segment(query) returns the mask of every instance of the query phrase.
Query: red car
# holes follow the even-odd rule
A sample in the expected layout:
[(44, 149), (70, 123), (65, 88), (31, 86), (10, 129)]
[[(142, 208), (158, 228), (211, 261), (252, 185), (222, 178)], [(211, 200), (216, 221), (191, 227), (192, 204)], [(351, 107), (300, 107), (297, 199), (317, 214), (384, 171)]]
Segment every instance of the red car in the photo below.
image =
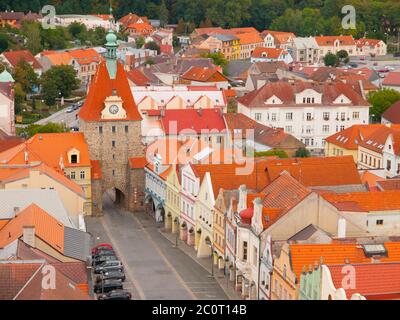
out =
[(94, 255), (100, 250), (113, 250), (113, 248), (110, 244), (104, 243), (100, 243), (102, 244), (99, 244), (93, 248), (92, 249), (92, 255)]

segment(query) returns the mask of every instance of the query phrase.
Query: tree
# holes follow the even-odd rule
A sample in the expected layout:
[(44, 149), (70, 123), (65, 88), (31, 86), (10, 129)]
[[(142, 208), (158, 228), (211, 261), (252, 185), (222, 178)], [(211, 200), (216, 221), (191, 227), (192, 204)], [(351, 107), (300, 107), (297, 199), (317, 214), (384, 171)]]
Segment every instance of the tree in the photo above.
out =
[(202, 56), (207, 58), (211, 58), (213, 61), (214, 65), (221, 66), (219, 67), (225, 68), (228, 62), (223, 54), (224, 53), (218, 52), (214, 52), (216, 53), (211, 53), (203, 54)]
[(27, 93), (32, 93), (33, 88), (37, 86), (39, 84), (38, 77), (34, 70), (30, 64), (24, 60), (21, 60), (14, 69), (13, 76), (14, 80), (21, 85), (22, 90)]
[(15, 112), (16, 114), (20, 114), (23, 108), (23, 104), (25, 100), (26, 94), (22, 88), (21, 84), (20, 83), (16, 83), (14, 87), (14, 96)]
[(145, 41), (144, 37), (140, 36), (136, 39), (136, 48), (138, 49), (142, 48), (145, 43)]
[(186, 31), (186, 25), (185, 21), (181, 18), (180, 18), (177, 25), (176, 30), (175, 32), (179, 35), (184, 34)]
[(338, 66), (339, 62), (338, 56), (332, 53), (327, 53), (324, 58), (324, 62), (325, 66), (330, 66), (334, 67)]
[(341, 50), (336, 53), (338, 54), (336, 54), (340, 62), (347, 63), (349, 62), (349, 55), (347, 51), (345, 50)]
[(158, 9), (159, 13), (160, 24), (163, 28), (167, 23), (168, 25), (169, 12), (165, 4), (164, 0), (162, 0), (160, 4)]
[(66, 132), (68, 131), (66, 127), (62, 124), (56, 123), (51, 123), (51, 122), (44, 125), (32, 124), (27, 127), (24, 131), (24, 135), (29, 138), (33, 136), (38, 133), (59, 133)]
[(62, 97), (68, 97), (71, 95), (72, 91), (78, 88), (80, 83), (76, 76), (76, 72), (72, 66), (66, 65), (62, 65), (60, 66), (54, 66), (44, 73), (41, 79), (42, 87), (42, 92), (47, 105), (54, 105), (57, 98)]
[(160, 46), (155, 42), (153, 41), (151, 41), (145, 44), (145, 48), (151, 50), (156, 50), (158, 55), (159, 53), (160, 55), (161, 51)]
[(302, 158), (310, 157), (311, 155), (309, 150), (303, 147), (298, 149), (297, 149), (295, 153), (295, 157)]
[(379, 121), (383, 113), (392, 105), (396, 102), (400, 100), (400, 93), (392, 89), (383, 89), (375, 92), (371, 92), (368, 96), (368, 102), (372, 105), (370, 109), (370, 114), (373, 120)]
[(10, 39), (6, 34), (2, 34), (1, 32), (0, 37), (0, 53), (2, 53), (2, 52), (7, 50), (9, 47)]
[(30, 21), (25, 21), (22, 25), (21, 32), (25, 37), (27, 42), (26, 43), (26, 48), (34, 55), (42, 51), (43, 48), (41, 42), (42, 42), (41, 35), (41, 27), (39, 23)]

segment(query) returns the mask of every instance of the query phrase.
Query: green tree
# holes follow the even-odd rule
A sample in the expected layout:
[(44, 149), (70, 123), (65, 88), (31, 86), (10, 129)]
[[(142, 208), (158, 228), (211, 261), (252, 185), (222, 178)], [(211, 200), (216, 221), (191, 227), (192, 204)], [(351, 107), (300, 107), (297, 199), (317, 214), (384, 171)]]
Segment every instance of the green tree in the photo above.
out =
[(177, 25), (176, 30), (175, 32), (179, 35), (181, 35), (185, 33), (186, 31), (186, 25), (185, 21), (181, 18), (180, 18)]
[(26, 43), (26, 48), (34, 55), (42, 51), (43, 48), (41, 42), (42, 42), (41, 35), (41, 27), (39, 23), (37, 22), (26, 21), (22, 23), (21, 34), (25, 35)]
[(145, 43), (145, 41), (144, 37), (141, 36), (137, 38), (136, 41), (136, 48), (140, 49), (141, 48), (142, 48)]
[(151, 50), (156, 50), (158, 55), (159, 53), (160, 55), (161, 51), (160, 46), (155, 42), (153, 41), (151, 41), (145, 44), (145, 48)]
[(214, 52), (216, 53), (212, 53), (202, 54), (203, 57), (210, 58), (213, 60), (214, 65), (216, 65), (221, 67), (224, 69), (226, 66), (228, 62), (223, 54), (224, 53), (218, 52)]
[(59, 66), (54, 66), (44, 73), (41, 79), (42, 87), (42, 92), (47, 105), (54, 105), (57, 98), (62, 97), (69, 97), (74, 89), (75, 90), (79, 87), (80, 82), (76, 76), (76, 72), (72, 66), (66, 65)]
[(0, 33), (0, 53), (1, 53), (9, 49), (10, 43), (10, 39), (6, 34)]
[(27, 93), (31, 93), (34, 87), (38, 85), (38, 83), (39, 83), (37, 74), (34, 71), (32, 67), (29, 63), (24, 60), (21, 60), (14, 69), (13, 76), (14, 80), (18, 83), (21, 84), (23, 91)]
[(16, 114), (20, 114), (22, 111), (24, 103), (26, 97), (26, 93), (23, 89), (20, 83), (16, 83), (14, 87), (14, 96), (15, 112)]
[(38, 133), (58, 133), (67, 132), (68, 130), (64, 125), (57, 123), (51, 123), (51, 122), (44, 125), (32, 124), (27, 127), (24, 131), (24, 135), (28, 137), (28, 138), (33, 136)]
[(297, 149), (295, 153), (295, 157), (302, 158), (310, 157), (311, 155), (309, 150), (303, 147), (298, 149)]
[(167, 8), (164, 0), (162, 0), (160, 4), (158, 9), (159, 15), (160, 25), (163, 27), (168, 24), (169, 16), (169, 12)]
[(371, 105), (370, 112), (371, 117), (376, 121), (380, 121), (382, 114), (392, 105), (396, 102), (400, 100), (400, 93), (392, 89), (383, 89), (375, 92), (371, 92), (368, 96), (368, 100)]
[(330, 66), (334, 67), (338, 66), (339, 62), (338, 56), (332, 53), (327, 53), (324, 58), (324, 62), (325, 66)]
[(347, 63), (349, 62), (349, 55), (347, 51), (345, 50), (341, 50), (336, 53), (338, 54), (336, 54), (340, 62)]

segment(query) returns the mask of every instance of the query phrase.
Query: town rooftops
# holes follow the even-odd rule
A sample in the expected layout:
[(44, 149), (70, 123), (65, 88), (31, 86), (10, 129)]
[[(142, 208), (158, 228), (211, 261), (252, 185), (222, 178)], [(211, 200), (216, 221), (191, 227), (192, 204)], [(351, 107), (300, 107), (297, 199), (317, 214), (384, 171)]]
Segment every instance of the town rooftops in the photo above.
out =
[(236, 34), (236, 37), (238, 37), (241, 45), (245, 45), (258, 43), (259, 44), (264, 42), (263, 40), (258, 33), (251, 32), (253, 33), (240, 33)]
[[(312, 90), (322, 95), (322, 100), (320, 104), (314, 104), (310, 106), (330, 106), (334, 105), (357, 106), (369, 106), (368, 102), (349, 85), (341, 82), (329, 83), (322, 83), (324, 84), (298, 81), (292, 83), (281, 81), (266, 84), (257, 90), (251, 92), (238, 99), (238, 102), (250, 108), (269, 106), (265, 102), (270, 98), (274, 96), (281, 100), (283, 102), (277, 106), (281, 107), (286, 106), (306, 106), (303, 104), (296, 104), (296, 95), (306, 90)], [(340, 96), (344, 96), (348, 98), (350, 103), (337, 101)]]
[[(368, 300), (383, 300), (400, 299), (400, 261), (395, 263), (379, 263), (357, 264), (353, 264), (349, 265), (345, 264), (337, 265), (327, 265), (331, 275), (333, 283), (336, 288), (342, 288), (344, 289), (347, 299), (351, 299), (352, 295), (357, 293), (362, 295)], [(343, 288), (343, 270), (347, 265), (353, 267), (356, 285), (355, 288)]]
[(382, 40), (377, 39), (373, 39), (361, 38), (359, 39), (357, 39), (356, 42), (357, 47), (369, 46), (370, 47), (378, 47), (382, 46)]
[(30, 64), (31, 65), (33, 69), (37, 70), (38, 69), (42, 69), (41, 65), (32, 54), (30, 51), (26, 50), (21, 50), (17, 51), (12, 51), (4, 52), (2, 53), (7, 60), (11, 65), (14, 69), (18, 64), (19, 62), (24, 61)]
[(389, 72), (385, 78), (382, 83), (385, 86), (393, 86), (395, 87), (400, 86), (400, 72)]
[(400, 141), (398, 141), (400, 137), (400, 125), (382, 125), (373, 131), (359, 143), (360, 146), (378, 153), (382, 154), (386, 142), (389, 135), (392, 135), (394, 138), (394, 142), (393, 149), (396, 155), (400, 153)]
[(341, 46), (349, 46), (357, 44), (352, 36), (316, 36), (315, 39), (319, 46), (334, 46), (334, 44), (337, 40), (339, 42)]
[(101, 60), (101, 55), (95, 50), (91, 48), (87, 49), (78, 49), (69, 51), (68, 53), (78, 64), (82, 65), (86, 65), (92, 63), (99, 63)]
[(398, 101), (391, 106), (382, 114), (382, 118), (394, 124), (400, 124), (400, 101)]
[(358, 192), (338, 194), (336, 193), (323, 193), (322, 196), (339, 210), (341, 211), (354, 212), (366, 212), (385, 211), (400, 210), (400, 193), (399, 189), (394, 191), (368, 192)]
[(79, 112), (79, 118), (85, 121), (113, 121), (111, 120), (103, 120), (101, 117), (101, 112), (104, 108), (104, 102), (107, 97), (114, 95), (121, 97), (123, 103), (122, 107), (125, 109), (127, 117), (122, 120), (133, 121), (131, 120), (140, 121), (142, 118), (134, 101), (127, 77), (122, 64), (116, 61), (117, 67), (116, 75), (115, 79), (111, 79), (107, 70), (106, 61), (102, 61), (99, 65), (90, 86), (88, 94), (84, 104)]
[(313, 187), (352, 185), (361, 185), (361, 180), (352, 156), (343, 156), (341, 157), (327, 157), (321, 158), (317, 157), (305, 158), (294, 158), (270, 160), (266, 165), (266, 170), (270, 183), (280, 176), (283, 171), (289, 172), (291, 176), (307, 187)]
[[(44, 162), (50, 167), (59, 172), (63, 173), (63, 167), (90, 167), (89, 151), (83, 133), (71, 132), (67, 133), (38, 133), (26, 141), (12, 148), (0, 153), (0, 164), (36, 164), (39, 162)], [(68, 152), (75, 149), (79, 154), (79, 162), (75, 163), (70, 163), (68, 156)]]
[(173, 110), (164, 110), (164, 116), (161, 117), (161, 121), (163, 129), (166, 135), (171, 135), (181, 134), (185, 132), (194, 134), (211, 133), (214, 131), (219, 132), (226, 130), (224, 119), (219, 109), (185, 109), (179, 110), (173, 109)]
[(389, 179), (385, 180), (381, 180), (377, 182), (377, 187), (379, 190), (383, 190), (387, 191), (392, 190), (400, 190), (400, 179)]
[(133, 69), (126, 73), (129, 80), (133, 82), (136, 86), (146, 86), (150, 84), (151, 84), (151, 80), (141, 71), (138, 69)]
[(182, 75), (182, 79), (200, 82), (219, 82), (224, 81), (222, 82), (228, 81), (228, 79), (218, 71), (213, 68), (207, 68), (197, 67), (193, 66), (186, 72)]
[(279, 48), (272, 48), (258, 47), (254, 49), (251, 56), (254, 58), (260, 58), (277, 59), (288, 52), (283, 49)]
[(379, 129), (385, 126), (380, 124), (367, 124), (365, 125), (354, 125), (341, 131), (334, 134), (326, 138), (325, 140), (330, 143), (349, 150), (357, 150), (360, 143), (366, 139), (372, 134)]
[(281, 45), (289, 42), (289, 40), (297, 38), (295, 37), (297, 36), (293, 33), (291, 32), (275, 31), (269, 30), (265, 30), (260, 34), (264, 37), (265, 37), (269, 34), (271, 34), (276, 42)]

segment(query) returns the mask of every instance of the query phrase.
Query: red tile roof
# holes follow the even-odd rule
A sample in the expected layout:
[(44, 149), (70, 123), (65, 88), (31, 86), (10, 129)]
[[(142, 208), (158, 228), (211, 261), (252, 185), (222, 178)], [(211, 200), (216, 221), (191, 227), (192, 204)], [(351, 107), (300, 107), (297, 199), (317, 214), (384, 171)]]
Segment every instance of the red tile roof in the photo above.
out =
[(365, 212), (378, 211), (400, 210), (400, 193), (399, 189), (394, 191), (370, 192), (359, 192), (339, 194), (333, 193), (323, 193), (322, 195), (326, 200), (332, 204), (337, 208), (342, 211)]
[(390, 86), (400, 86), (400, 72), (389, 72), (386, 76), (382, 83), (383, 85)]
[(108, 121), (101, 119), (101, 112), (104, 107), (104, 102), (107, 97), (112, 95), (113, 89), (116, 90), (116, 94), (122, 98), (123, 102), (123, 108), (125, 109), (127, 116), (124, 120), (133, 120), (138, 121), (142, 119), (133, 98), (131, 90), (122, 64), (117, 61), (117, 71), (115, 79), (110, 79), (105, 61), (102, 61), (99, 65), (91, 85), (85, 102), (79, 112), (79, 117), (85, 121)]
[(372, 132), (359, 143), (359, 145), (365, 148), (381, 154), (383, 153), (383, 149), (387, 139), (389, 135), (393, 136), (395, 140), (394, 146), (393, 147), (396, 154), (398, 154), (400, 150), (400, 146), (395, 142), (400, 135), (400, 125), (393, 125), (389, 126), (385, 125), (382, 125)]
[(227, 81), (227, 78), (219, 72), (217, 70), (209, 68), (204, 67), (197, 67), (193, 66), (181, 76), (182, 79), (201, 82), (219, 82), (223, 81), (223, 82)]
[(400, 190), (400, 179), (390, 179), (386, 180), (382, 180), (377, 182), (377, 185), (380, 190), (386, 190), (384, 191), (395, 190)]
[(118, 20), (119, 23), (125, 26), (136, 23), (140, 18), (143, 22), (148, 23), (148, 21), (147, 17), (143, 16), (141, 17), (135, 14), (131, 13), (129, 13)]
[(264, 43), (264, 41), (260, 36), (258, 33), (250, 32), (252, 33), (238, 33), (235, 35), (239, 38), (240, 42), (241, 45), (256, 44), (260, 44)]
[(278, 44), (285, 44), (291, 39), (295, 38), (296, 36), (294, 33), (290, 32), (274, 31), (270, 30), (266, 30), (261, 33), (261, 35), (264, 37), (270, 34), (274, 37), (274, 39), (277, 43)]
[(350, 127), (336, 133), (326, 138), (325, 141), (343, 148), (350, 150), (357, 150), (359, 144), (380, 128), (385, 127), (385, 125), (379, 124), (370, 124), (366, 125), (354, 125)]
[(281, 172), (287, 171), (297, 180), (302, 184), (308, 187), (326, 186), (355, 185), (362, 183), (352, 156), (342, 156), (344, 157), (304, 158), (294, 158), (271, 160), (267, 162), (266, 169), (269, 181), (271, 182), (280, 176)]
[(238, 102), (250, 108), (266, 106), (265, 101), (274, 96), (278, 97), (284, 103), (279, 105), (279, 107), (291, 106), (295, 105), (295, 98), (297, 93), (300, 93), (307, 89), (311, 89), (322, 94), (322, 103), (313, 105), (314, 107), (322, 105), (324, 106), (333, 105), (333, 103), (340, 95), (344, 95), (351, 101), (349, 105), (358, 106), (369, 106), (369, 103), (358, 93), (353, 89), (351, 85), (345, 84), (341, 82), (327, 83), (321, 83), (323, 84), (298, 81), (292, 83), (281, 81), (278, 82), (272, 82), (266, 84), (257, 90), (251, 92), (238, 99)]
[[(355, 282), (355, 288), (344, 288), (348, 299), (350, 299), (353, 294), (358, 293), (366, 297), (367, 300), (400, 299), (400, 262), (396, 263), (381, 263), (359, 264), (350, 264), (354, 268)], [(329, 271), (330, 271), (333, 283), (336, 288), (343, 288), (342, 282), (344, 276), (343, 269), (346, 265), (328, 265)]]
[(334, 46), (334, 42), (338, 40), (339, 42), (340, 40), (340, 45), (345, 46), (355, 45), (356, 43), (353, 37), (351, 36), (316, 36), (315, 39), (318, 45), (321, 46)]
[(143, 169), (145, 167), (148, 162), (146, 158), (147, 157), (136, 157), (132, 158), (129, 158), (129, 162), (131, 170), (132, 169)]
[(9, 136), (11, 137), (0, 137), (0, 153), (7, 150), (12, 148), (18, 145), (24, 141), (24, 139), (19, 137), (13, 137)]
[(261, 58), (278, 59), (282, 55), (287, 53), (288, 52), (283, 49), (279, 48), (272, 48), (259, 47), (255, 48), (251, 56), (254, 58)]
[[(219, 109), (174, 109), (172, 110), (165, 110), (164, 115), (161, 120), (160, 120), (164, 131), (167, 135), (180, 133), (185, 131), (197, 134), (207, 131), (211, 132), (211, 130), (221, 132), (226, 129), (224, 120)], [(176, 133), (172, 129), (176, 126)]]
[(151, 80), (144, 75), (144, 73), (138, 69), (134, 69), (126, 73), (127, 76), (129, 80), (133, 82), (136, 86), (146, 86), (150, 84), (151, 82)]
[(36, 59), (30, 51), (26, 50), (21, 50), (19, 51), (13, 51), (3, 52), (3, 55), (12, 66), (12, 67), (16, 67), (20, 61), (25, 61), (29, 63), (33, 68), (34, 69), (42, 69), (41, 65)]
[(101, 55), (95, 50), (91, 48), (89, 49), (82, 49), (72, 50), (68, 52), (71, 57), (80, 65), (84, 65), (92, 63), (100, 63), (101, 59)]
[(361, 39), (357, 39), (356, 42), (357, 47), (369, 46), (370, 47), (380, 47), (381, 45), (382, 40), (375, 39), (359, 38)]
[(400, 124), (400, 101), (398, 101), (391, 106), (382, 114), (382, 118), (383, 118), (389, 121), (394, 124)]

